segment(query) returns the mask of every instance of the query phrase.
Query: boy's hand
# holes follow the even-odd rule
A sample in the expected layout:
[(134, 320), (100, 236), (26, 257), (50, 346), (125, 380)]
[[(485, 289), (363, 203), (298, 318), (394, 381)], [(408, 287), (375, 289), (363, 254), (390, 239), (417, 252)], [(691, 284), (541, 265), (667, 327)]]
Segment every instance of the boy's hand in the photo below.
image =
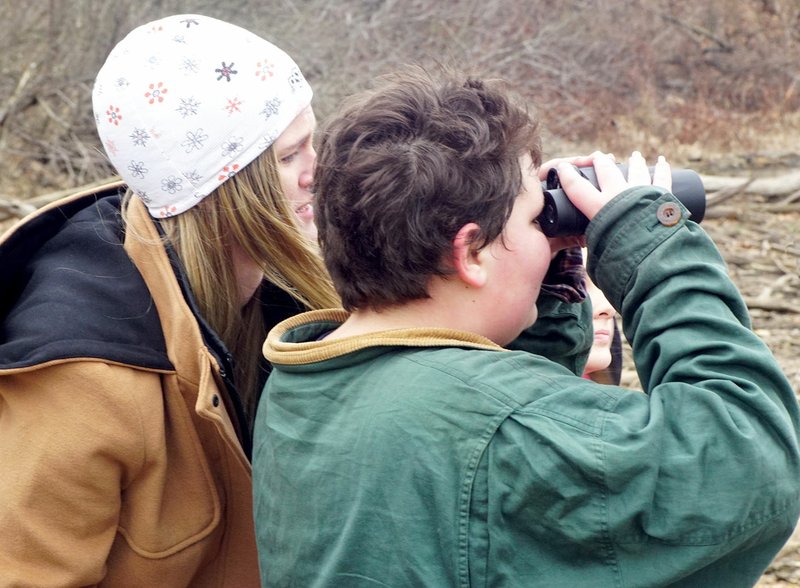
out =
[(627, 180), (611, 156), (596, 151), (591, 157), (600, 189), (595, 188), (592, 183), (582, 177), (571, 162), (563, 160), (556, 164), (562, 188), (574, 205), (591, 221), (598, 211), (614, 197), (630, 187), (642, 185), (655, 185), (671, 190), (671, 170), (669, 164), (663, 156), (659, 157), (654, 169), (654, 174), (652, 180), (645, 160), (639, 152), (635, 150), (629, 159)]

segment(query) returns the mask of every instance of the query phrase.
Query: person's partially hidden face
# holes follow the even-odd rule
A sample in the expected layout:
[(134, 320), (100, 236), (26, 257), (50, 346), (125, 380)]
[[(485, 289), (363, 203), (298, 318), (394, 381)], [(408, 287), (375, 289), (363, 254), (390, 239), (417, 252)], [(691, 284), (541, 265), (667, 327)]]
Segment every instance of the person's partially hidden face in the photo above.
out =
[(543, 208), (544, 202), (540, 181), (530, 156), (526, 154), (520, 160), (523, 179), (522, 189), (514, 204), (512, 212), (505, 226), (502, 236), (494, 240), (484, 251), (491, 256), (491, 272), (487, 286), (490, 290), (490, 299), (494, 300), (495, 315), (493, 321), (493, 331), (488, 338), (501, 345), (507, 344), (535, 322), (537, 315), (536, 301), (540, 291), (541, 284), (548, 270), (552, 254), (549, 240), (542, 231), (537, 220)]
[(611, 347), (614, 330), (614, 319), (616, 312), (601, 290), (587, 277), (586, 282), (586, 288), (592, 304), (594, 337), (592, 347), (583, 374), (588, 374), (608, 367), (611, 362)]
[(313, 195), (311, 191), (316, 154), (313, 144), (313, 134), (316, 128), (316, 120), (311, 105), (301, 112), (276, 140), (273, 145), (278, 161), (278, 171), (283, 191), (294, 212), (302, 233), (316, 244), (317, 238), (317, 230), (314, 220), (314, 212)]

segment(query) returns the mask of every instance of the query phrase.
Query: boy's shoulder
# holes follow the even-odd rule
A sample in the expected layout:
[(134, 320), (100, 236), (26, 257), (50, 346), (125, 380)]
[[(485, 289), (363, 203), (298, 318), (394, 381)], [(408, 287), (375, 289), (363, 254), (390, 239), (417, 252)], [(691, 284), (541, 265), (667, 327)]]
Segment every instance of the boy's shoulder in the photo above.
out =
[(613, 410), (623, 391), (613, 387), (604, 387), (576, 375), (561, 365), (542, 356), (527, 352), (507, 350), (493, 351), (460, 347), (441, 347), (437, 348), (418, 348), (396, 352), (398, 357), (410, 362), (411, 366), (407, 370), (412, 373), (416, 369), (427, 369), (427, 377), (442, 381), (449, 380), (460, 383), (466, 388), (490, 397), (516, 411), (569, 414), (582, 421), (584, 412)]

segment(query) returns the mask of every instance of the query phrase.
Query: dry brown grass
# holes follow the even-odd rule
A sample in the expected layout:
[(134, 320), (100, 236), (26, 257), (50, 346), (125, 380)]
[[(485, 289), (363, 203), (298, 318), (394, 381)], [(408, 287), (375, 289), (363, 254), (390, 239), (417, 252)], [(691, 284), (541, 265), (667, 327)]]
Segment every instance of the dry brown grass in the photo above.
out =
[[(179, 11), (204, 14), (237, 23), (275, 42), (293, 55), (316, 90), (315, 109), (323, 122), (343, 96), (365, 86), (375, 76), (408, 62), (461, 64), (479, 74), (508, 79), (535, 108), (544, 124), (547, 156), (589, 152), (598, 148), (623, 156), (635, 148), (651, 157), (664, 153), (675, 163), (702, 171), (752, 174), (771, 164), (800, 166), (800, 3), (796, 0), (379, 0), (147, 0), (120, 2), (97, 0), (33, 0), (23, 3), (0, 1), (0, 198), (28, 198), (94, 181), (111, 173), (96, 139), (90, 101), (91, 82), (111, 47), (135, 25)], [(795, 292), (800, 279), (794, 256), (783, 260), (763, 249), (764, 241), (794, 246), (800, 225), (797, 213), (780, 217), (756, 209), (750, 214), (710, 222), (706, 225), (731, 256), (732, 274), (742, 290), (756, 296), (779, 281), (787, 293)], [(772, 312), (754, 315), (755, 323), (796, 382), (800, 382), (797, 315), (785, 320)], [(800, 539), (788, 546), (760, 586), (800, 585)], [(752, 203), (749, 198), (740, 202), (742, 212)]]
[(548, 130), (547, 150), (554, 155), (568, 150), (601, 148), (622, 153), (632, 149), (705, 159), (729, 152), (754, 152), (796, 149), (788, 138), (798, 130), (800, 64), (800, 7), (795, 0), (746, 0), (732, 4), (727, 0), (528, 0), (285, 0), (266, 3), (253, 1), (154, 0), (111, 4), (97, 0), (33, 0), (22, 5), (0, 0), (0, 50), (4, 57), (0, 66), (0, 194), (26, 197), (47, 190), (79, 185), (110, 173), (95, 137), (90, 102), (91, 81), (112, 45), (136, 24), (178, 11), (208, 14), (245, 26), (276, 42), (294, 56), (317, 91), (315, 102), (320, 119), (326, 118), (343, 96), (366, 85), (375, 76), (408, 62), (463, 64), (479, 74), (508, 78), (536, 107)]

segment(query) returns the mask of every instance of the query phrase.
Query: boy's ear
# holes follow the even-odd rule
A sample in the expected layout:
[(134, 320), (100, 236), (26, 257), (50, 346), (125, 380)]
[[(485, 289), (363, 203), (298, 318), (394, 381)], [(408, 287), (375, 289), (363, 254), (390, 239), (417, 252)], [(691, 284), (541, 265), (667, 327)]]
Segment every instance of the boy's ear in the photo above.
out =
[(484, 257), (474, 242), (480, 231), (480, 227), (475, 223), (468, 223), (459, 230), (453, 241), (453, 265), (459, 278), (468, 285), (477, 288), (484, 286), (487, 280), (486, 268), (483, 262)]

